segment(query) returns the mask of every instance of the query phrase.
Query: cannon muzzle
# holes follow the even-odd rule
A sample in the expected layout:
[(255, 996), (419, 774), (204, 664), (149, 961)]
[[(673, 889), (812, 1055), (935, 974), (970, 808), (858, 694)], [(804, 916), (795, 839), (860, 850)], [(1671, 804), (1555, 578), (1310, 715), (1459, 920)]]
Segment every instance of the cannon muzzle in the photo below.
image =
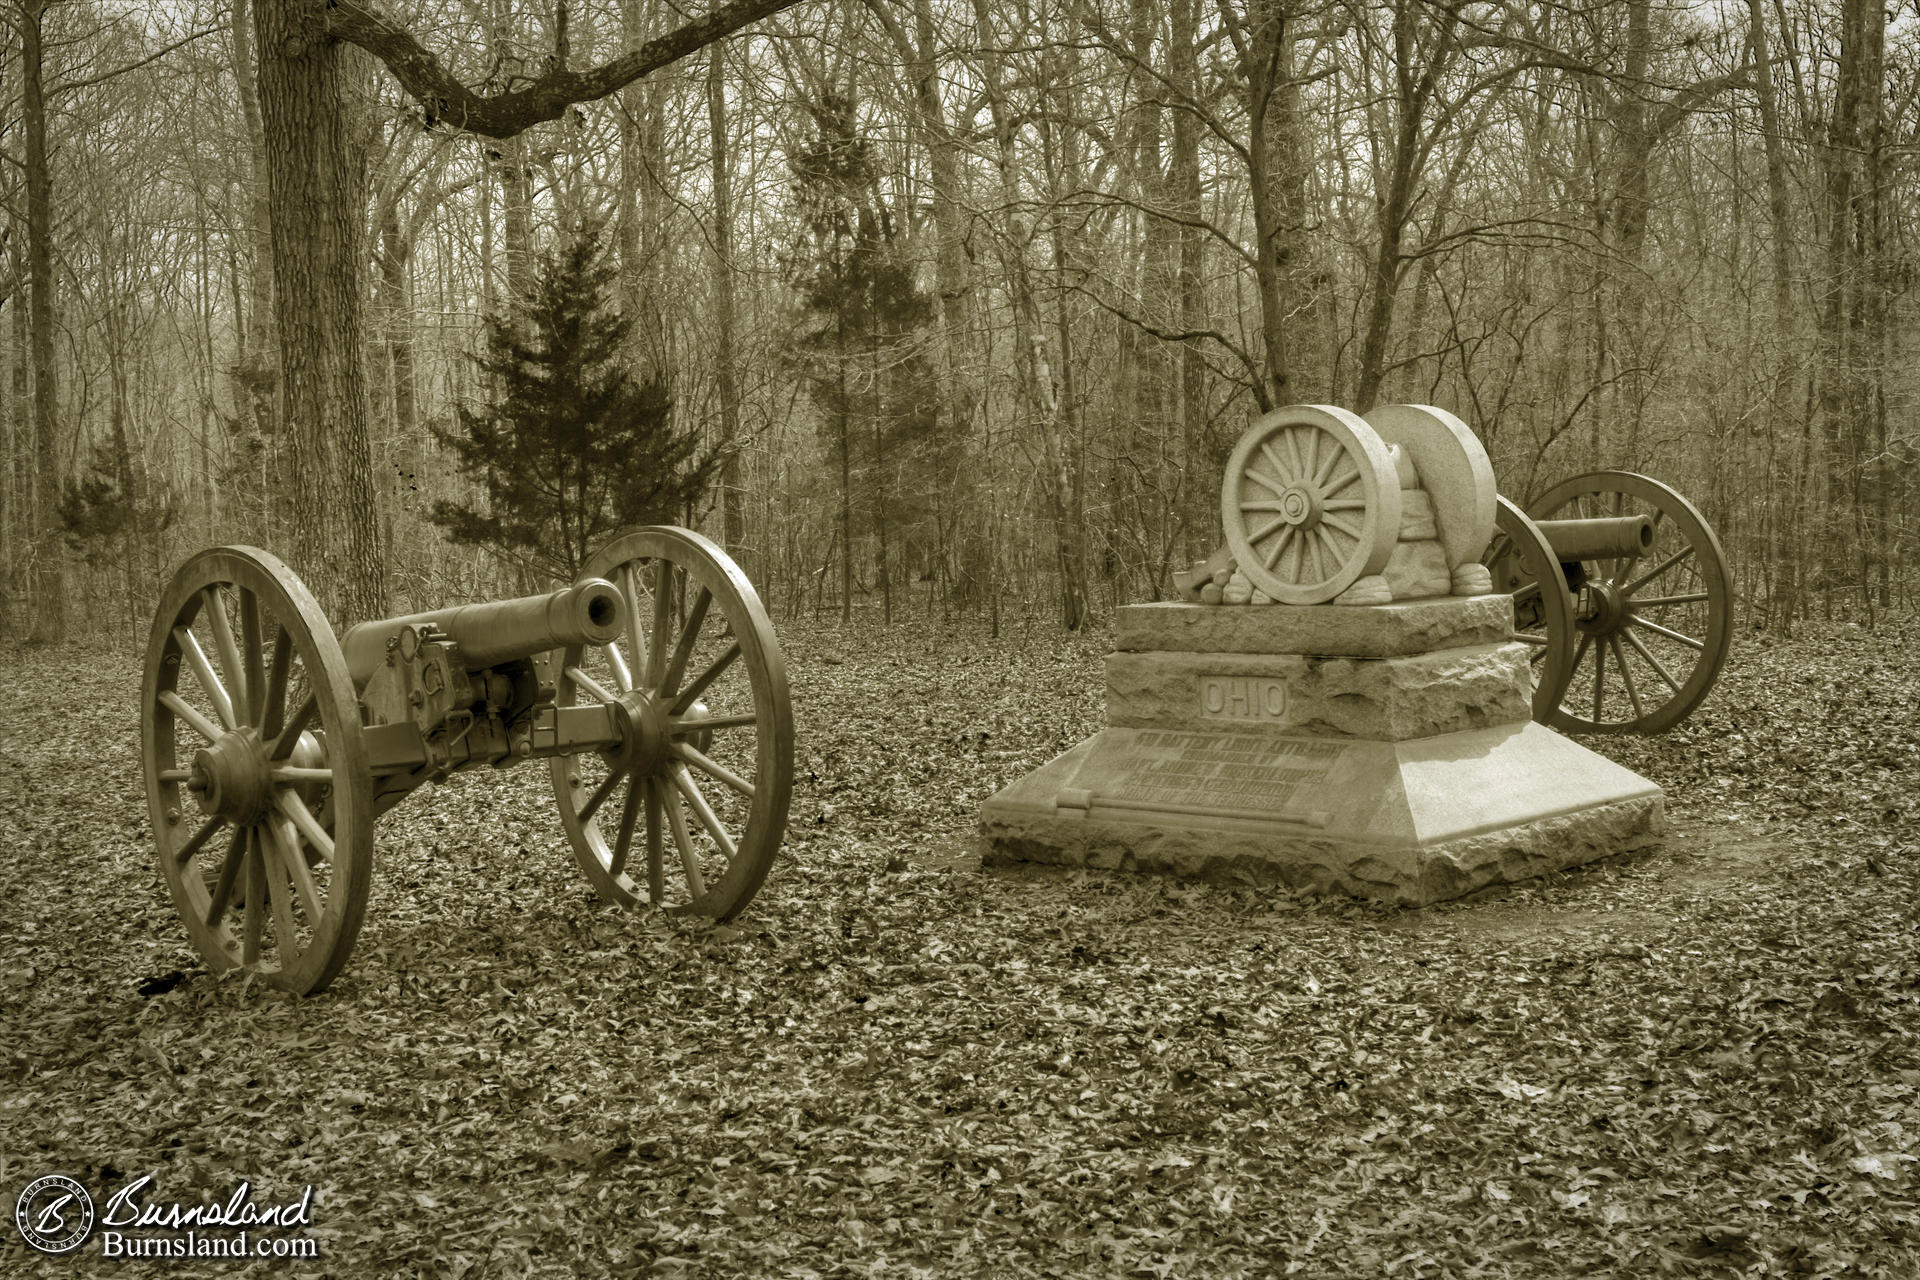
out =
[(342, 649), (355, 687), (364, 687), (377, 669), (386, 662), (390, 642), (408, 625), (429, 625), (448, 637), (468, 671), (476, 671), (562, 647), (586, 644), (605, 644), (619, 635), (626, 621), (626, 606), (613, 583), (592, 577), (550, 594), (498, 602), (472, 604), (358, 624), (348, 629), (342, 639)]
[(1620, 517), (1536, 521), (1537, 526), (1559, 560), (1564, 563), (1580, 561), (1637, 557), (1651, 547), (1653, 540), (1652, 522), (1646, 514)]

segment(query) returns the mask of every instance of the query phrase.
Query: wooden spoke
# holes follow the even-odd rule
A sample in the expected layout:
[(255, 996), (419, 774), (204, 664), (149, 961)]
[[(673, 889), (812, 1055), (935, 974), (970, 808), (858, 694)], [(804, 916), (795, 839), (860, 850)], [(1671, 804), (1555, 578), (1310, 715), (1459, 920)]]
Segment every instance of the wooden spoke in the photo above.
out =
[(1621, 633), (1625, 640), (1660, 677), (1674, 694), (1679, 694), (1682, 685), (1668, 672), (1666, 668), (1631, 629)]
[(335, 848), (333, 839), (317, 820), (297, 792), (288, 789), (276, 792), (275, 801), (282, 812), (324, 859), (332, 860)]
[(256, 837), (250, 844), (245, 873), (245, 900), (242, 911), (242, 963), (251, 966), (259, 963), (264, 919), (266, 891), (261, 841)]
[(181, 847), (174, 855), (176, 863), (183, 864), (190, 860), (217, 830), (225, 824), (226, 819), (216, 816), (208, 819)]
[(283, 760), (291, 754), (301, 735), (319, 710), (314, 694), (309, 694), (283, 726), (268, 755), (270, 761)]
[(283, 819), (280, 823), (267, 824), (270, 834), (277, 835), (282, 856), (297, 894), (310, 923), (317, 927), (324, 915), (325, 906), (306, 856), (299, 846), (297, 834), (292, 823)]
[(1710, 600), (1709, 592), (1701, 592), (1661, 597), (1635, 598), (1630, 603), (1634, 610), (1663, 607), (1685, 604), (1704, 603)]
[(617, 700), (616, 696), (605, 689), (577, 666), (568, 666), (565, 670), (565, 675), (600, 702), (604, 704), (614, 704)]
[(183, 720), (209, 744), (216, 742), (222, 734), (221, 730), (171, 689), (160, 693), (157, 699), (178, 717)]
[(210, 616), (209, 623), (222, 664), (235, 694), (232, 706), (243, 707), (248, 705), (248, 691), (244, 683), (244, 669), (240, 660), (233, 629), (229, 620), (218, 584), (206, 587), (204, 594)]
[(671, 631), (671, 592), (673, 572), (672, 562), (659, 558), (655, 562), (656, 576), (653, 625), (650, 637), (647, 658), (647, 689), (659, 693), (665, 668), (665, 642)]
[(663, 904), (665, 899), (664, 866), (663, 800), (660, 791), (660, 784), (656, 778), (649, 776), (643, 779), (645, 785), (645, 818), (649, 901), (657, 906)]
[(1654, 633), (1698, 651), (1704, 652), (1705, 645), (1703, 641), (1636, 615), (1629, 615), (1629, 624)]
[(1578, 671), (1582, 660), (1588, 651), (1591, 641), (1591, 635), (1582, 634), (1567, 669), (1569, 673), (1569, 684), (1571, 680), (1571, 673)]
[(1611, 650), (1636, 718), (1644, 716), (1646, 712), (1641, 700), (1632, 674), (1617, 634), (1608, 637)]
[(641, 676), (649, 669), (651, 648), (644, 634), (641, 608), (643, 597), (640, 592), (640, 576), (634, 564), (624, 564), (617, 569), (617, 583), (628, 601), (628, 632), (633, 654), (633, 672)]
[(729, 769), (719, 764), (691, 745), (685, 742), (675, 742), (674, 752), (683, 760), (693, 765), (746, 798), (751, 799), (755, 793), (754, 786)]
[(674, 650), (667, 664), (660, 688), (661, 697), (670, 696), (685, 673), (686, 667), (712, 601), (711, 592), (702, 585), (691, 607)]
[(263, 738), (276, 738), (283, 726), (286, 692), (289, 679), (293, 648), (292, 635), (282, 626), (276, 634), (261, 720)]
[(640, 814), (643, 793), (647, 780), (640, 779), (630, 784), (625, 794), (615, 844), (609, 861), (609, 874), (616, 877), (623, 873), (627, 860), (636, 823)]
[[(1316, 486), (1324, 482), (1319, 475), (1318, 451), (1321, 437), (1321, 432), (1308, 428), (1306, 432), (1306, 446), (1300, 472), (1303, 477), (1311, 478)], [(1337, 448), (1329, 452), (1329, 470), (1339, 452)]]
[(1276, 512), (1284, 509), (1284, 504), (1275, 498), (1274, 500), (1256, 500), (1242, 501), (1239, 505), (1242, 512)]
[(1322, 511), (1359, 510), (1364, 510), (1367, 505), (1363, 500), (1355, 499), (1334, 499), (1323, 501)]
[(633, 688), (633, 678), (625, 659), (619, 650), (617, 642), (611, 642), (604, 647), (605, 656), (613, 673), (616, 686), (620, 692), (630, 692)]
[(222, 864), (211, 898), (205, 919), (206, 927), (215, 927), (228, 908), (235, 884), (254, 837), (254, 827), (237, 827)]
[(243, 586), (238, 589), (241, 609), (241, 627), (243, 679), (247, 695), (244, 710), (244, 723), (255, 725), (261, 722), (266, 687), (261, 657), (262, 627), (259, 599), (255, 592)]
[[(260, 868), (270, 904), (276, 940), (283, 960), (298, 952), (297, 933), (291, 907), (291, 868), (287, 864), (287, 850), (273, 838), (273, 824), (267, 823), (268, 840), (260, 842)], [(291, 856), (305, 864), (296, 849)]]
[(590, 823), (594, 815), (609, 797), (620, 780), (627, 775), (617, 770), (610, 773), (596, 788), (581, 807), (579, 813), (579, 819), (582, 824)]
[(186, 626), (176, 626), (173, 630), (174, 638), (212, 705), (223, 727), (229, 730), (237, 727), (235, 708), (228, 692), (215, 673), (196, 637)]
[(749, 712), (726, 715), (697, 717), (691, 716), (675, 718), (670, 721), (671, 730), (676, 734), (682, 734), (750, 726), (757, 724), (759, 720), (755, 714)]
[(679, 800), (671, 796), (664, 796), (663, 801), (670, 829), (680, 857), (683, 869), (691, 892), (695, 898), (703, 897), (706, 892), (705, 882)]
[(1604, 676), (1607, 648), (1603, 645), (1593, 646), (1595, 665), (1593, 692), (1593, 719), (1598, 722), (1602, 717), (1605, 682)]
[(681, 766), (670, 770), (668, 776), (692, 809), (696, 818), (727, 860), (731, 861), (737, 852), (734, 842), (685, 768)]
[[(1668, 571), (1682, 561), (1692, 556), (1695, 551), (1690, 542), (1663, 559), (1656, 567), (1624, 587), (1623, 593), (1630, 596), (1647, 584)], [(1700, 599), (1706, 599), (1705, 593), (1700, 594)]]
[(676, 696), (669, 709), (669, 716), (682, 715), (700, 696), (741, 654), (741, 646), (736, 638), (706, 669), (703, 673)]

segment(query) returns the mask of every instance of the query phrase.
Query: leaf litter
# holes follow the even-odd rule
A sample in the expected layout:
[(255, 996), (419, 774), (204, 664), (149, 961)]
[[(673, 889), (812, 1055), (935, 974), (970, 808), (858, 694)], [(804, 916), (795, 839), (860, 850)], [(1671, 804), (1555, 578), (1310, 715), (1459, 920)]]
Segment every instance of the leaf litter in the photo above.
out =
[[(782, 623), (800, 730), (791, 826), (767, 888), (728, 926), (600, 907), (575, 870), (539, 769), (465, 775), (415, 796), (381, 823), (369, 917), (347, 971), (324, 996), (295, 1000), (239, 975), (212, 976), (187, 943), (152, 860), (138, 770), (137, 664), (123, 655), (16, 651), (0, 676), (12, 726), (0, 740), (0, 1031), (0, 1188), (62, 1170), (101, 1190), (149, 1172), (166, 1200), (220, 1201), (245, 1177), (266, 1201), (314, 1185), (319, 1262), (270, 1264), (297, 1274), (501, 1276), (1881, 1276), (1920, 1275), (1920, 964), (1914, 947), (1920, 862), (1920, 661), (1897, 629), (1817, 628), (1792, 641), (1743, 636), (1718, 690), (1691, 720), (1664, 737), (1586, 742), (1666, 787), (1672, 831), (1661, 847), (1415, 912), (1229, 884), (1033, 868), (980, 870), (971, 837), (979, 801), (1100, 727), (1105, 635), (1059, 636), (1038, 622), (1002, 638), (925, 623), (847, 632), (801, 620)], [(6, 1234), (0, 1272), (71, 1275)], [(212, 1275), (236, 1263), (117, 1263), (127, 1274)]]

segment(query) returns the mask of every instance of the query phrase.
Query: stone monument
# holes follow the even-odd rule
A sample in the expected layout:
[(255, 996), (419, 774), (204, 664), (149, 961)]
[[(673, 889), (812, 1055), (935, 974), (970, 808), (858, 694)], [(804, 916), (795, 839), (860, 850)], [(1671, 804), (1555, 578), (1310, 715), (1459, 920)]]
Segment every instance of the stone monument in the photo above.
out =
[(1185, 600), (1120, 608), (1106, 670), (1108, 727), (985, 801), (981, 822), (986, 862), (1024, 861), (1235, 876), (1416, 906), (1590, 860), (1655, 840), (1664, 820), (1660, 788), (1530, 719), (1531, 681), (1525, 647), (1512, 640), (1512, 598), (1494, 592), (1482, 558), (1493, 532), (1496, 490), (1484, 447), (1459, 418), (1429, 406), (1395, 405), (1360, 417), (1332, 406), (1294, 406), (1259, 417), (1230, 455), (1221, 495), (1227, 546), (1176, 579)]

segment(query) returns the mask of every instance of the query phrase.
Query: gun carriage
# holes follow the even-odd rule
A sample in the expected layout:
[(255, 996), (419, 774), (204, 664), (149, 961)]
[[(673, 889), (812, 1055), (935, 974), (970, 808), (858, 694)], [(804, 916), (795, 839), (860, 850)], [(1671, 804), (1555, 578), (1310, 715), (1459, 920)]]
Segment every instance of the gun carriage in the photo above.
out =
[(746, 907), (766, 877), (784, 830), (791, 782), (793, 731), (784, 661), (761, 602), (740, 569), (710, 541), (684, 530), (656, 526), (623, 535), (590, 559), (573, 587), (523, 599), (460, 606), (357, 624), (337, 640), (313, 597), (279, 559), (251, 547), (214, 548), (188, 559), (163, 592), (147, 650), (141, 707), (143, 766), (160, 867), (194, 944), (215, 970), (243, 966), (296, 993), (323, 989), (344, 968), (364, 918), (372, 876), (373, 821), (427, 782), (460, 771), (547, 760), (562, 828), (588, 881), (603, 899), (727, 919)]

